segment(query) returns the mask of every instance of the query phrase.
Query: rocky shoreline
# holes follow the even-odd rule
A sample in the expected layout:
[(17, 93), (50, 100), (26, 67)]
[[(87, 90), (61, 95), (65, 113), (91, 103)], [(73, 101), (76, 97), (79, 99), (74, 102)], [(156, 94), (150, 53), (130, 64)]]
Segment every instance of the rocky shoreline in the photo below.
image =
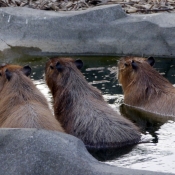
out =
[(32, 175), (36, 174), (47, 175), (107, 175), (152, 175), (171, 175), (174, 173), (166, 173), (147, 171), (138, 170), (123, 168), (118, 167), (99, 162), (88, 153), (82, 141), (70, 135), (58, 132), (42, 130), (32, 129), (5, 129), (0, 128), (0, 138), (1, 142), (0, 147), (0, 160), (1, 164), (0, 169), (0, 174), (3, 175)]
[(120, 4), (124, 11), (129, 14), (134, 13), (142, 13), (146, 14), (162, 12), (174, 13), (175, 11), (175, 1), (173, 0), (0, 0), (0, 7), (26, 7), (36, 9), (44, 10), (61, 11), (78, 11), (83, 10), (97, 6), (111, 4)]
[(17, 57), (22, 54), (43, 55), (92, 55), (100, 55), (123, 56), (128, 55), (143, 56), (166, 57), (175, 57), (175, 31), (175, 17), (174, 13), (139, 14), (126, 14), (123, 10), (120, 5), (113, 4), (111, 5), (104, 5), (80, 11), (55, 12), (53, 11), (39, 10), (22, 7), (6, 7), (0, 8), (0, 57), (6, 58)]

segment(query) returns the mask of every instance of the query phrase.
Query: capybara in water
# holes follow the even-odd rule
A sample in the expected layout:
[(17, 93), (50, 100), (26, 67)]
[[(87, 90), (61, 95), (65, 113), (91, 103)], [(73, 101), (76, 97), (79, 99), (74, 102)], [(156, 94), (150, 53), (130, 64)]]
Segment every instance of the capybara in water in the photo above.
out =
[(118, 78), (119, 82), (122, 86), (122, 87), (124, 94), (124, 103), (125, 103), (132, 106), (138, 107), (150, 112), (160, 114), (163, 116), (175, 116), (175, 89), (172, 84), (157, 71), (153, 68), (154, 62), (155, 64), (155, 59), (152, 57), (147, 58), (137, 57), (124, 57), (119, 60), (118, 67)]
[(64, 131), (60, 124), (54, 116), (48, 106), (47, 101), (40, 91), (36, 87), (28, 76), (29, 76), (31, 72), (31, 67), (27, 66), (22, 67), (17, 65), (5, 65), (0, 66), (0, 128), (34, 128), (52, 130), (64, 132)]
[(54, 102), (54, 110), (56, 118), (60, 121), (62, 125), (66, 132), (75, 136), (81, 139), (89, 149), (94, 148), (117, 148), (138, 143), (140, 139), (140, 133), (135, 125), (130, 121), (126, 119), (113, 110), (104, 100), (101, 92), (94, 87), (88, 84), (80, 70), (84, 63), (80, 60), (75, 60), (71, 58), (54, 58), (49, 60), (46, 64), (45, 72), (45, 76), (46, 82), (50, 89), (53, 96)]

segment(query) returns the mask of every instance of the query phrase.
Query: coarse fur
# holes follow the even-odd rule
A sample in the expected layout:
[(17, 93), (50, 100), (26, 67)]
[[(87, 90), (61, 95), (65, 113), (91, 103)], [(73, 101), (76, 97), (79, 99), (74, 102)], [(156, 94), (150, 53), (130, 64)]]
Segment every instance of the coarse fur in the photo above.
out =
[(47, 101), (40, 91), (37, 89), (29, 77), (31, 70), (29, 66), (22, 67), (17, 65), (7, 65), (9, 64), (0, 66), (0, 128), (34, 128), (51, 130), (64, 132), (64, 131), (60, 124), (56, 119), (49, 108)]
[(162, 117), (167, 116), (175, 116), (175, 89), (172, 84), (157, 71), (153, 68), (155, 61), (153, 57), (148, 58), (148, 59), (140, 57), (123, 57), (125, 58), (121, 58), (118, 64), (118, 78), (119, 82), (122, 86), (124, 94), (124, 102), (129, 105), (141, 108), (145, 110), (153, 113), (160, 114)]
[(56, 118), (60, 121), (62, 125), (66, 132), (75, 136), (81, 139), (85, 144), (87, 148), (117, 148), (138, 143), (140, 139), (140, 133), (135, 125), (130, 121), (115, 112), (104, 100), (101, 92), (94, 87), (88, 84), (83, 75), (79, 70), (83, 64), (81, 60), (74, 60), (71, 58), (54, 58), (49, 60), (46, 64), (45, 72), (45, 76), (46, 82), (50, 89), (53, 96), (54, 102), (54, 110)]

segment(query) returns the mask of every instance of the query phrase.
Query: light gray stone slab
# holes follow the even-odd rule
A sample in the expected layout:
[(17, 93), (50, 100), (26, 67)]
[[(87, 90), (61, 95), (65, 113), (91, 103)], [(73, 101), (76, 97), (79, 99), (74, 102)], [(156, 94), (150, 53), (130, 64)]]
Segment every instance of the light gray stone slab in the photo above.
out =
[[(119, 5), (106, 5), (87, 9), (89, 10), (70, 12), (64, 12), (44, 11), (27, 8), (18, 7), (14, 8), (15, 7), (0, 8), (0, 51), (6, 56), (6, 52), (11, 52), (12, 48), (14, 53), (16, 47), (21, 48), (20, 53), (25, 52), (24, 47), (31, 49), (30, 54), (43, 54), (47, 53), (51, 54), (80, 55), (129, 55), (148, 56), (175, 57), (175, 13), (162, 13), (141, 15), (137, 14), (133, 15), (127, 15)], [(32, 48), (36, 48), (33, 53)]]

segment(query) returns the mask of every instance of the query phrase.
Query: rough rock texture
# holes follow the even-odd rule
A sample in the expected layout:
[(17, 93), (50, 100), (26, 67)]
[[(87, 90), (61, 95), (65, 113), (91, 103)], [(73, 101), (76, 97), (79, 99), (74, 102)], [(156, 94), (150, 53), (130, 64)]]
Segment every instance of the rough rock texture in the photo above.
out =
[(151, 175), (153, 174), (162, 175), (165, 173), (159, 173), (147, 171), (133, 170), (115, 167), (101, 163), (94, 159), (86, 150), (83, 143), (78, 139), (72, 136), (62, 133), (42, 130), (30, 129), (0, 129), (0, 160), (1, 164), (0, 169), (0, 174), (5, 175), (27, 175), (31, 174), (52, 175), (112, 175), (120, 175), (124, 174), (127, 175)]
[[(10, 7), (4, 8), (0, 8), (0, 57), (7, 57), (9, 52), (13, 51), (13, 53), (17, 52), (16, 50), (21, 53), (27, 50), (19, 47), (28, 47), (28, 54), (43, 54), (47, 53), (54, 54), (64, 54), (69, 55), (74, 54), (90, 55), (94, 54), (99, 55), (127, 55), (150, 56), (148, 55), (157, 56), (175, 56), (175, 15), (170, 13), (164, 13), (140, 15), (127, 15), (119, 5), (104, 5), (83, 11), (65, 12), (43, 11), (27, 8), (18, 7), (14, 8)], [(34, 52), (32, 48), (35, 48)]]

